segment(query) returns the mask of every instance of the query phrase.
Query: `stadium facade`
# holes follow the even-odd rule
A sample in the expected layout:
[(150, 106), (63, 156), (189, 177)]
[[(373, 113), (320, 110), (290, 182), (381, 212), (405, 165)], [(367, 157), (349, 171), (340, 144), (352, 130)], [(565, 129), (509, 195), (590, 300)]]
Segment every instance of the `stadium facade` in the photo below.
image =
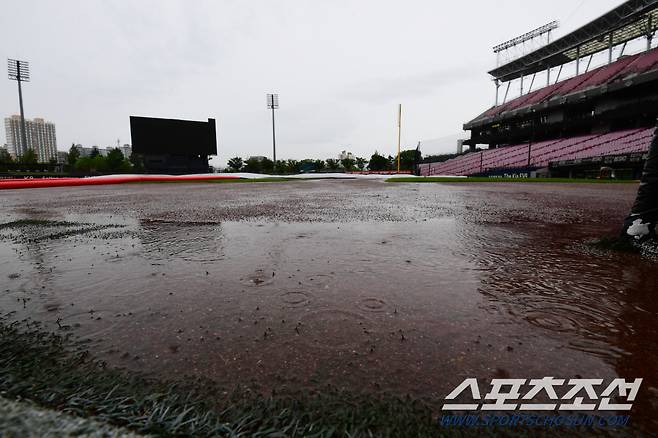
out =
[[(452, 159), (439, 163), (424, 163), (418, 166), (420, 175), (531, 175), (536, 173), (557, 176), (597, 176), (603, 172), (619, 177), (639, 177), (644, 163), (658, 115), (658, 48), (654, 48), (654, 36), (658, 26), (658, 0), (631, 0), (576, 30), (533, 51), (497, 67), (489, 72), (496, 86), (496, 104), (474, 119), (464, 124), (464, 129), (471, 132), (471, 139), (463, 141), (468, 151)], [(507, 99), (512, 85), (519, 86), (519, 97)], [(592, 69), (592, 60), (603, 60), (603, 65)], [(573, 71), (573, 76), (565, 79), (562, 72)]]

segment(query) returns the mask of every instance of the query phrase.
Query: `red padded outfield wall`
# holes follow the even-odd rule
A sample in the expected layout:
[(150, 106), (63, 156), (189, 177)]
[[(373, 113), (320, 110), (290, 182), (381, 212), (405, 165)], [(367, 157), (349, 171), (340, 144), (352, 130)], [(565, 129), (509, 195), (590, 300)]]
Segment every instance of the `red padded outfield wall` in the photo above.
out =
[(197, 174), (193, 175), (112, 175), (82, 178), (36, 178), (14, 179), (0, 179), (0, 190), (5, 189), (39, 188), (50, 187), (75, 186), (117, 184), (133, 182), (150, 182), (173, 181), (194, 181), (224, 179), (239, 179), (239, 177), (234, 176), (211, 174)]

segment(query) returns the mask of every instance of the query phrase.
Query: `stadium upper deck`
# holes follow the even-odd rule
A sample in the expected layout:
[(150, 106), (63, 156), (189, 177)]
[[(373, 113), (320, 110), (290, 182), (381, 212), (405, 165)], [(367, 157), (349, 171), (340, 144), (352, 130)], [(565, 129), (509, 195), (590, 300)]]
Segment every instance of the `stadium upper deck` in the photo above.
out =
[[(595, 175), (603, 168), (612, 167), (629, 177), (637, 177), (650, 143), (658, 112), (658, 48), (652, 48), (654, 35), (658, 27), (658, 0), (630, 0), (582, 27), (534, 51), (489, 71), (498, 88), (502, 83), (520, 82), (520, 97), (502, 101), (463, 126), (471, 132), (471, 138), (463, 143), (470, 146), (471, 151), (444, 162), (419, 164), (420, 175), (494, 175), (508, 173), (529, 175), (533, 173)], [(552, 23), (497, 47), (493, 51), (512, 46), (529, 35), (539, 35), (554, 28)], [(607, 64), (590, 70), (592, 57), (607, 51)], [(629, 55), (625, 53), (627, 44), (638, 46), (644, 37), (646, 44), (641, 52)], [(561, 70), (566, 64), (575, 69), (575, 76), (560, 80)], [(545, 73), (546, 86), (532, 91), (537, 75)], [(478, 144), (488, 144), (490, 149), (473, 152)], [(525, 93), (523, 79), (531, 85)], [(551, 72), (558, 74), (551, 81)]]
[[(508, 91), (511, 81), (518, 80), (521, 84), (521, 96), (498, 104), (464, 125), (464, 129), (471, 130), (471, 139), (464, 142), (473, 148), (478, 144), (487, 144), (491, 147), (597, 132), (631, 128), (651, 125), (658, 112), (658, 49), (652, 49), (653, 38), (658, 26), (658, 0), (631, 0), (576, 30), (532, 52), (490, 71), (498, 89), (501, 83), (506, 83)], [(628, 56), (624, 55), (627, 43), (646, 37), (646, 48), (643, 52)], [(589, 69), (592, 56), (608, 51), (608, 64), (593, 70)], [(575, 77), (560, 81), (561, 70), (566, 64), (575, 65)], [(537, 74), (546, 74), (546, 84), (543, 88), (532, 90)], [(524, 94), (523, 78), (530, 87)], [(613, 50), (617, 52), (618, 60), (613, 59)], [(554, 83), (550, 73), (557, 73)]]

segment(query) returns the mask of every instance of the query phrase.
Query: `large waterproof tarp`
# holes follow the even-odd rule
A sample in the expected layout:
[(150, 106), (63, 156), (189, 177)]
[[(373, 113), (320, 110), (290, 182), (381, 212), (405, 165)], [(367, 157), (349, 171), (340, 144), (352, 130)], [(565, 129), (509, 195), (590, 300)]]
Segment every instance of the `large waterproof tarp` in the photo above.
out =
[[(81, 178), (35, 178), (13, 179), (0, 179), (0, 190), (8, 189), (39, 188), (73, 186), (118, 184), (133, 182), (188, 182), (222, 179), (256, 179), (281, 178), (283, 175), (274, 175), (247, 173), (222, 173), (220, 174), (161, 175), (139, 175), (135, 174), (125, 175), (111, 175)], [(282, 177), (294, 179), (385, 179), (397, 176), (411, 177), (407, 174), (367, 174), (345, 173), (310, 173), (295, 175), (286, 175)]]
[(237, 179), (237, 176), (213, 174), (198, 174), (196, 175), (111, 175), (95, 177), (81, 178), (38, 178), (8, 179), (0, 180), (0, 189), (11, 189), (34, 188), (72, 186), (99, 185), (128, 183), (131, 182), (152, 182), (175, 181), (191, 181), (221, 179)]

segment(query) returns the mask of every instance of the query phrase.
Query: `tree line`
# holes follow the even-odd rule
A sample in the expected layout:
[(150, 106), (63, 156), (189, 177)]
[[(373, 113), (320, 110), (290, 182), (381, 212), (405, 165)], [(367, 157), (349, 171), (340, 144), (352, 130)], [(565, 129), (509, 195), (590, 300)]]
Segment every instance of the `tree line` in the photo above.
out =
[[(65, 157), (65, 162), (62, 167), (65, 173), (89, 175), (111, 173), (139, 173), (144, 170), (143, 163), (138, 155), (132, 154), (126, 158), (119, 148), (110, 149), (106, 156), (102, 155), (98, 148), (94, 147), (89, 156), (82, 156), (78, 147), (72, 145)], [(0, 170), (42, 170), (54, 171), (58, 163), (56, 158), (51, 158), (48, 163), (39, 163), (37, 155), (33, 149), (28, 149), (16, 160), (3, 148), (0, 152)]]
[(117, 148), (113, 148), (109, 149), (107, 155), (104, 157), (96, 147), (92, 148), (90, 155), (84, 157), (80, 155), (80, 150), (73, 144), (66, 155), (66, 161), (69, 171), (75, 171), (89, 174), (118, 173), (126, 173), (130, 172), (139, 173), (144, 170), (141, 158), (135, 154), (131, 154), (130, 157), (125, 157), (122, 151)]
[[(380, 155), (376, 150), (369, 159), (359, 157), (339, 159), (329, 158), (325, 160), (317, 159), (289, 160), (277, 160), (276, 167), (271, 159), (264, 157), (251, 157), (245, 160), (240, 157), (234, 157), (228, 160), (228, 171), (270, 174), (291, 174), (315, 172), (384, 171), (392, 171), (397, 170), (397, 157)], [(65, 162), (62, 170), (66, 173), (91, 175), (113, 173), (140, 173), (144, 171), (142, 157), (134, 153), (126, 158), (119, 148), (110, 149), (104, 157), (97, 148), (93, 148), (89, 156), (81, 156), (81, 151), (73, 144), (65, 156)], [(0, 170), (23, 169), (37, 168), (53, 171), (58, 164), (56, 159), (52, 159), (49, 163), (38, 163), (36, 154), (32, 149), (28, 149), (23, 155), (14, 160), (4, 148), (0, 153)], [(413, 171), (422, 158), (420, 152), (414, 149), (402, 151), (400, 155), (400, 170), (407, 171)]]
[[(290, 174), (313, 172), (330, 172), (361, 171), (367, 170), (374, 171), (390, 171), (397, 170), (397, 157), (390, 156), (384, 156), (375, 151), (369, 160), (361, 157), (338, 159), (329, 158), (324, 160), (319, 159), (287, 160), (277, 160), (276, 166), (271, 159), (264, 157), (251, 157), (245, 160), (240, 157), (233, 157), (227, 161), (227, 172), (235, 172)], [(400, 170), (413, 171), (415, 166), (420, 160), (420, 152), (414, 149), (400, 152)]]

